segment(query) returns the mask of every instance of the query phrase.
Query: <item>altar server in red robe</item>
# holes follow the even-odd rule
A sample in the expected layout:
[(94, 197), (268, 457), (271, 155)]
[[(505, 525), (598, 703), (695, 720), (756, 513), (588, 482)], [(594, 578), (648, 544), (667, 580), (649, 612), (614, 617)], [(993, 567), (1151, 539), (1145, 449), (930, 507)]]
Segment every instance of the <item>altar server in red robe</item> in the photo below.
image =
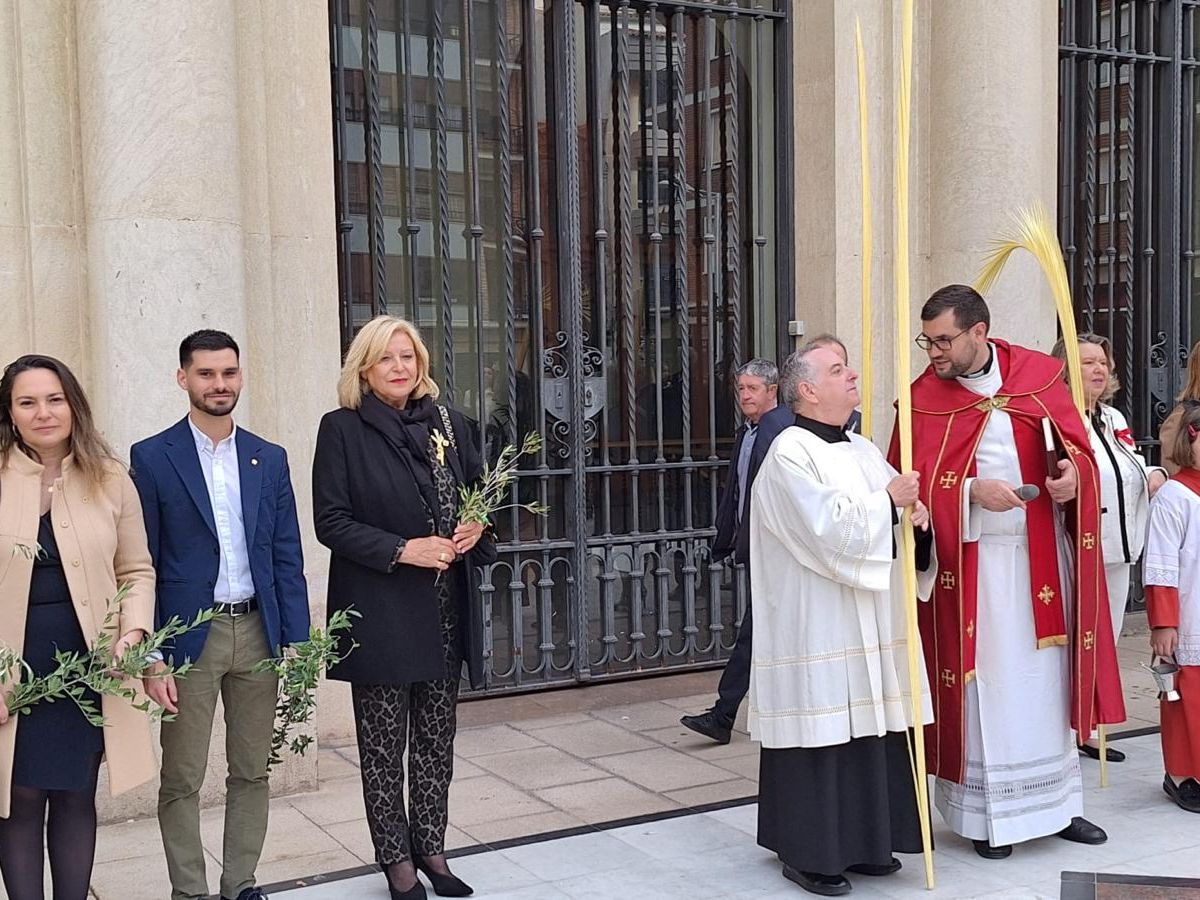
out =
[(1191, 461), (1173, 475), (1152, 499), (1143, 577), (1154, 654), (1175, 661), (1179, 666), (1174, 685), (1180, 699), (1161, 701), (1161, 739), (1166, 772), (1163, 788), (1176, 804), (1187, 811), (1200, 813), (1200, 626), (1200, 470), (1200, 405), (1184, 406), (1173, 447), (1164, 448), (1164, 453), (1179, 462)]

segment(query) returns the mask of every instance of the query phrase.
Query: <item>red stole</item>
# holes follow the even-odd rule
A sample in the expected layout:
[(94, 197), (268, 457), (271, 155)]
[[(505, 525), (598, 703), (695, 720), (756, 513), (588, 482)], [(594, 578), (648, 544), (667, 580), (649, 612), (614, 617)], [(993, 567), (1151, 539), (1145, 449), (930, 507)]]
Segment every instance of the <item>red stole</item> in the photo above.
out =
[[(1071, 646), (1071, 725), (1086, 738), (1098, 723), (1119, 722), (1125, 718), (1100, 545), (1100, 480), (1085, 427), (1062, 377), (1062, 363), (1046, 355), (1001, 341), (992, 341), (1004, 381), (995, 397), (982, 397), (954, 381), (942, 381), (929, 368), (913, 384), (913, 466), (921, 475), (921, 496), (931, 512), (938, 564), (933, 595), (919, 610), (923, 644), (934, 697), (935, 722), (926, 742), (929, 770), (937, 776), (961, 783), (965, 775), (965, 685), (975, 676), (978, 545), (962, 541), (962, 490), (966, 479), (976, 474), (975, 455), (992, 411), (1002, 408), (1011, 418), (1023, 482), (1040, 487), (1039, 497), (1027, 504), (1031, 597), (1038, 647)], [(1043, 483), (1048, 475), (1040, 422), (1047, 417), (1052, 423), (1057, 443), (1075, 467), (1079, 485), (1078, 499), (1065, 509), (1074, 547), (1074, 572), (1059, 572), (1053, 505)], [(1070, 624), (1063, 601), (1062, 578), (1071, 577), (1074, 601)], [(898, 436), (894, 431), (890, 458), (894, 466), (898, 460)]]

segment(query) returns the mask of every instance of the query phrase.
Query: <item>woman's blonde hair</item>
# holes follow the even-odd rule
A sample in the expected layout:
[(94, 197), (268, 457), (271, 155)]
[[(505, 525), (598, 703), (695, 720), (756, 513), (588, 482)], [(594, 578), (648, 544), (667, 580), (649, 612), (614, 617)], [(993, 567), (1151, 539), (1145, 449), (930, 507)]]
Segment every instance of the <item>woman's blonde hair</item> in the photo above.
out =
[(1189, 354), (1187, 364), (1187, 379), (1185, 385), (1177, 398), (1178, 401), (1192, 400), (1200, 401), (1200, 342), (1197, 342), (1192, 348)]
[(426, 396), (436, 400), (441, 392), (430, 374), (430, 359), (428, 350), (415, 326), (408, 321), (394, 316), (380, 315), (369, 321), (354, 338), (347, 352), (338, 382), (338, 398), (340, 407), (358, 409), (368, 389), (364, 374), (383, 358), (392, 339), (398, 332), (407, 335), (413, 344), (418, 366), (417, 384), (410, 395), (415, 400)]
[(52, 373), (60, 380), (63, 394), (71, 411), (72, 425), (69, 441), (73, 463), (93, 485), (100, 485), (120, 464), (113, 452), (96, 427), (89, 402), (79, 381), (65, 364), (52, 357), (32, 353), (19, 358), (8, 365), (0, 378), (0, 467), (7, 466), (11, 453), (18, 451), (41, 463), (38, 453), (23, 442), (12, 416), (12, 406), (15, 381), (20, 374), (32, 370), (42, 369)]
[[(1105, 355), (1109, 371), (1109, 380), (1104, 390), (1099, 398), (1099, 402), (1108, 403), (1120, 389), (1120, 383), (1115, 373), (1115, 364), (1110, 344), (1106, 337), (1088, 332), (1084, 332), (1077, 335), (1079, 345), (1090, 344), (1101, 347)], [(1064, 341), (1061, 337), (1052, 348), (1051, 355), (1066, 363), (1066, 353)], [(1064, 366), (1064, 377), (1069, 378), (1069, 374)]]

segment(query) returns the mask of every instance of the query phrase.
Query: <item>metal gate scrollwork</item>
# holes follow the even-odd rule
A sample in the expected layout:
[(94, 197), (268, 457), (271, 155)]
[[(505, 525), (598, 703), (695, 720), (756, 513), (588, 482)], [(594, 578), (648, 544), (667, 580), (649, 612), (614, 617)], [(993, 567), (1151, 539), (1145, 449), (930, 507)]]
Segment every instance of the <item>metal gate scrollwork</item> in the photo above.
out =
[(386, 310), (417, 322), (432, 353), (433, 374), (449, 401), (475, 419), (488, 456), (534, 429), (546, 438), (537, 456), (523, 459), (512, 501), (548, 504), (547, 518), (507, 509), (496, 522), (500, 553), (479, 591), (490, 651), (486, 693), (520, 690), (718, 663), (729, 654), (746, 600), (744, 572), (711, 557), (713, 523), (737, 419), (729, 373), (750, 355), (775, 356), (781, 298), (789, 298), (789, 205), (776, 203), (789, 177), (791, 134), (779, 124), (789, 103), (789, 4), (781, 0), (330, 0), (341, 305), (344, 344), (369, 317)]

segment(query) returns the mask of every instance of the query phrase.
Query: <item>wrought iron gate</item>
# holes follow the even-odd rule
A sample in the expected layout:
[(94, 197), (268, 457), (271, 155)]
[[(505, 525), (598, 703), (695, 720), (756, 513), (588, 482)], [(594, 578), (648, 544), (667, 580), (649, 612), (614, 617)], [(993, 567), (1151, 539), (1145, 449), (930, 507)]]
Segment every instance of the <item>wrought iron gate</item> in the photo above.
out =
[(781, 334), (778, 298), (790, 298), (789, 207), (790, 110), (786, 0), (658, 3), (629, 0), (330, 0), (343, 340), (372, 315), (388, 311), (418, 322), (431, 349), (435, 376), (452, 402), (477, 418), (489, 453), (534, 429), (546, 436), (546, 448), (521, 471), (513, 501), (541, 500), (553, 510), (544, 520), (510, 509), (497, 525), (501, 551), (478, 596), (489, 624), (491, 693), (712, 663), (727, 656), (745, 600), (743, 573), (711, 560), (709, 542), (736, 418), (729, 373), (751, 354), (775, 356)]
[(1107, 335), (1115, 351), (1122, 389), (1115, 401), (1124, 411), (1139, 442), (1154, 455), (1158, 428), (1180, 389), (1194, 321), (1200, 321), (1200, 301), (1193, 243), (1198, 227), (1196, 197), (1197, 52), (1199, 0), (1060, 0), (1059, 228), (1081, 327)]

